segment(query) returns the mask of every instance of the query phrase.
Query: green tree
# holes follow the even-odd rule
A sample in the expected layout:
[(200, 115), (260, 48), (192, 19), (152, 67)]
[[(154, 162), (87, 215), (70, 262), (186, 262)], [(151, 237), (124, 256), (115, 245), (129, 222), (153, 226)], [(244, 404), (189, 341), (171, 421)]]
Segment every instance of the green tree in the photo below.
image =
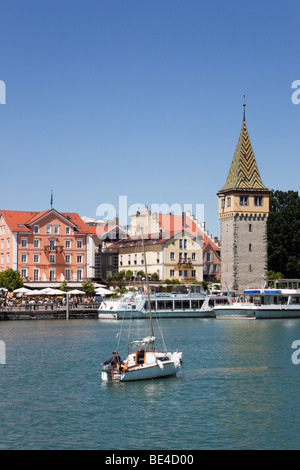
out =
[(155, 272), (151, 274), (151, 280), (153, 281), (157, 281), (159, 280), (159, 276), (158, 273)]
[(131, 280), (133, 277), (133, 271), (131, 270), (127, 270), (125, 276), (127, 281)]
[(14, 290), (23, 286), (23, 281), (20, 275), (19, 271), (16, 271), (10, 268), (0, 273), (0, 287), (2, 287), (8, 289), (8, 291), (12, 292)]
[(85, 293), (91, 295), (93, 295), (95, 293), (95, 289), (93, 284), (90, 279), (84, 283), (82, 283), (82, 287)]
[(67, 292), (69, 289), (69, 287), (66, 280), (64, 280), (63, 282), (62, 280), (60, 287), (58, 288), (62, 291)]
[(284, 274), (284, 277), (291, 278), (300, 278), (300, 199), (298, 192), (292, 191), (285, 192), (278, 190), (272, 190), (270, 196), (270, 211), (267, 225), (268, 247), (268, 269), (275, 272), (280, 272)]

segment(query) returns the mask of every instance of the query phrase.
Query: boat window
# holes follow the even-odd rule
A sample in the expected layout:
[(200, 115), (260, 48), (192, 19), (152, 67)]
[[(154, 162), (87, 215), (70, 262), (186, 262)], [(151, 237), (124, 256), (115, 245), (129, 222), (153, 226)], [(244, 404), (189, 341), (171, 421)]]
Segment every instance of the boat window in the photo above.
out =
[(166, 302), (166, 307), (164, 308), (169, 309), (173, 309), (173, 301), (166, 301), (165, 304)]
[(164, 306), (165, 302), (163, 301), (158, 301), (157, 304), (157, 308), (159, 309), (163, 309), (166, 307)]
[(188, 300), (183, 300), (183, 308), (186, 309), (190, 308), (190, 301)]
[(175, 309), (182, 309), (182, 302), (179, 300), (175, 300), (174, 305), (175, 305)]
[(192, 300), (191, 303), (191, 307), (194, 309), (199, 308), (199, 301), (197, 300)]
[(137, 351), (136, 354), (136, 364), (143, 364), (144, 362), (144, 355), (145, 351), (143, 350), (141, 351)]

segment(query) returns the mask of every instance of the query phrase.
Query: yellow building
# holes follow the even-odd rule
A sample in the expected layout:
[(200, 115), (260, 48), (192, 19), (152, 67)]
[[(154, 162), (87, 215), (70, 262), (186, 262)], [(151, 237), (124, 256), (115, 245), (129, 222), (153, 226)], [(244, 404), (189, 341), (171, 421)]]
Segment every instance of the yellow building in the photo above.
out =
[[(185, 283), (189, 283), (203, 280), (203, 265), (202, 248), (203, 238), (199, 235), (195, 236), (184, 230), (172, 235), (168, 234), (164, 235), (161, 231), (157, 237), (153, 234), (144, 234), (144, 241), (147, 266), (149, 276), (157, 273), (159, 280), (176, 279)], [(135, 278), (139, 276), (139, 271), (145, 271), (145, 262), (141, 236), (136, 235), (119, 241), (109, 246), (109, 250), (119, 252), (119, 271), (125, 270), (126, 271), (131, 270)]]

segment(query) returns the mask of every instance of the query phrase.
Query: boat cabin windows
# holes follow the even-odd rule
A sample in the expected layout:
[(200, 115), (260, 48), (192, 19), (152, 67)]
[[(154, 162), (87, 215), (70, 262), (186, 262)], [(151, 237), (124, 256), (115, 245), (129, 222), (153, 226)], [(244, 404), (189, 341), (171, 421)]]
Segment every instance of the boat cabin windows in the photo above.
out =
[(136, 356), (135, 361), (136, 365), (143, 364), (144, 364), (144, 361), (145, 351), (143, 350), (136, 352)]

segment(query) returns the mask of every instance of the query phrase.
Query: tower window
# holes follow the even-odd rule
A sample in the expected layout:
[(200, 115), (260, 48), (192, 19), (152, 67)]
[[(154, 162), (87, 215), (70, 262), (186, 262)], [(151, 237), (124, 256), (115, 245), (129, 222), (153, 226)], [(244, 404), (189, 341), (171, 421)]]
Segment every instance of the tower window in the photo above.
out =
[(252, 272), (252, 265), (250, 263), (249, 268), (249, 272)]
[(229, 197), (231, 196), (227, 197), (227, 207), (231, 207), (231, 197)]
[(252, 244), (249, 244), (249, 252), (253, 251), (252, 250)]
[(252, 232), (252, 224), (249, 224), (249, 232)]
[(240, 196), (240, 206), (248, 206), (248, 198), (249, 200), (248, 196)]
[(263, 197), (261, 196), (254, 196), (254, 205), (257, 206), (263, 206)]

